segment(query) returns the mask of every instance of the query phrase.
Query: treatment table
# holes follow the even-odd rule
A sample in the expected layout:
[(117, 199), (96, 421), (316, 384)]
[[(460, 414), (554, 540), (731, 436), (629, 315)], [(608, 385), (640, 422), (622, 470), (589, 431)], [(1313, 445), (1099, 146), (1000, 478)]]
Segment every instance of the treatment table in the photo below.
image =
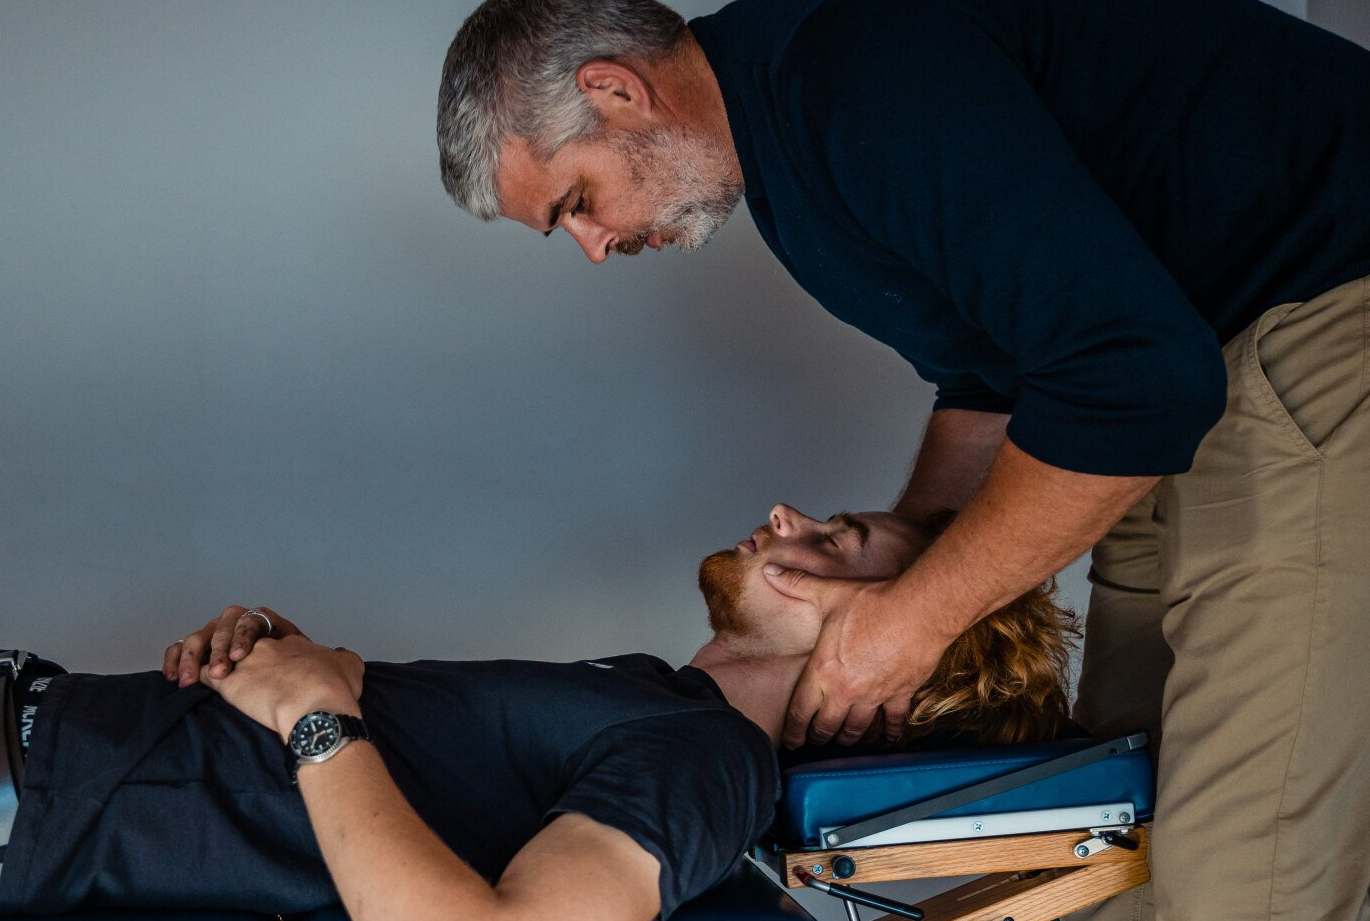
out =
[[(786, 770), (774, 828), (725, 881), (673, 914), (673, 921), (812, 921), (812, 917), (784, 890), (807, 886), (841, 899), (849, 920), (860, 921), (857, 904), (868, 906), (868, 920), (884, 915), (940, 921), (1048, 921), (1146, 882), (1147, 822), (1153, 814), (1154, 782), (1145, 733), (1110, 740), (1068, 739), (1032, 745), (921, 751), (820, 761)], [(11, 916), (14, 921), (273, 921), (280, 917), (215, 911), (132, 911), (90, 910), (58, 916)], [(875, 895), (852, 884), (984, 874), (981, 878), (912, 906)], [(283, 921), (346, 921), (344, 910), (336, 907)], [(758, 866), (768, 867), (785, 887), (777, 886)]]

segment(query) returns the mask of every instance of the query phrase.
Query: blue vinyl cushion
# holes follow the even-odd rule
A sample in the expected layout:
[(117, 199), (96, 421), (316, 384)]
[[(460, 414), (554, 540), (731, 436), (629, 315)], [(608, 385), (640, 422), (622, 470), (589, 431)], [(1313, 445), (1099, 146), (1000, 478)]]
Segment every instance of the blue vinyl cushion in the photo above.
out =
[[(820, 828), (845, 825), (869, 818), (1097, 744), (1096, 740), (1084, 738), (1014, 746), (933, 750), (815, 762), (789, 769), (782, 777), (782, 793), (775, 830), (780, 843), (791, 847), (820, 848)], [(1097, 762), (942, 813), (946, 816), (987, 814), (1132, 801), (1139, 820), (1150, 819), (1154, 806), (1154, 784), (1149, 752), (1144, 748), (1113, 755)]]

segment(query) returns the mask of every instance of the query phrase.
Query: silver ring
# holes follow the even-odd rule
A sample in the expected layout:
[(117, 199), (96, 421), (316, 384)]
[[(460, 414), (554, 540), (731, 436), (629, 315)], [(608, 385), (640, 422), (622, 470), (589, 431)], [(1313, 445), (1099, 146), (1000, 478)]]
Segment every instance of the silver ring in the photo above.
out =
[(245, 611), (240, 617), (249, 616), (256, 616), (261, 618), (267, 625), (267, 631), (264, 637), (270, 637), (274, 630), (274, 626), (269, 616), (264, 612), (256, 608), (252, 608)]

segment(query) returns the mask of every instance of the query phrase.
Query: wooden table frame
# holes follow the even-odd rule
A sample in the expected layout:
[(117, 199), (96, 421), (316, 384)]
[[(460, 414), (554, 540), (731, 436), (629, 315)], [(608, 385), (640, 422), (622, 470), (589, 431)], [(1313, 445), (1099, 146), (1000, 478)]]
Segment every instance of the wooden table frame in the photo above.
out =
[[(1113, 846), (1083, 858), (1076, 856), (1075, 847), (1091, 838), (1090, 832), (1083, 830), (928, 843), (814, 851), (782, 851), (762, 856), (790, 889), (802, 886), (794, 870), (804, 870), (825, 881), (851, 884), (977, 874), (989, 874), (919, 903), (929, 921), (1050, 921), (1144, 883), (1150, 878), (1147, 864), (1148, 826), (1135, 827), (1130, 836), (1140, 844), (1136, 850)], [(842, 856), (854, 861), (854, 872), (840, 879), (833, 874), (833, 863)]]

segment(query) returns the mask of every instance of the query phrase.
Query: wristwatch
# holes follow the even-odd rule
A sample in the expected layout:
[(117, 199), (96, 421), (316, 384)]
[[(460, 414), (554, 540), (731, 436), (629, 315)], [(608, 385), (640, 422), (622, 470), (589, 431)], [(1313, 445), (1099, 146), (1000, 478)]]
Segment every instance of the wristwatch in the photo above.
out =
[(319, 710), (307, 713), (296, 722), (288, 737), (288, 747), (295, 757), (295, 761), (290, 767), (291, 781), (295, 782), (297, 769), (300, 764), (324, 762), (334, 756), (351, 740), (370, 741), (369, 733), (363, 719), (354, 716)]

